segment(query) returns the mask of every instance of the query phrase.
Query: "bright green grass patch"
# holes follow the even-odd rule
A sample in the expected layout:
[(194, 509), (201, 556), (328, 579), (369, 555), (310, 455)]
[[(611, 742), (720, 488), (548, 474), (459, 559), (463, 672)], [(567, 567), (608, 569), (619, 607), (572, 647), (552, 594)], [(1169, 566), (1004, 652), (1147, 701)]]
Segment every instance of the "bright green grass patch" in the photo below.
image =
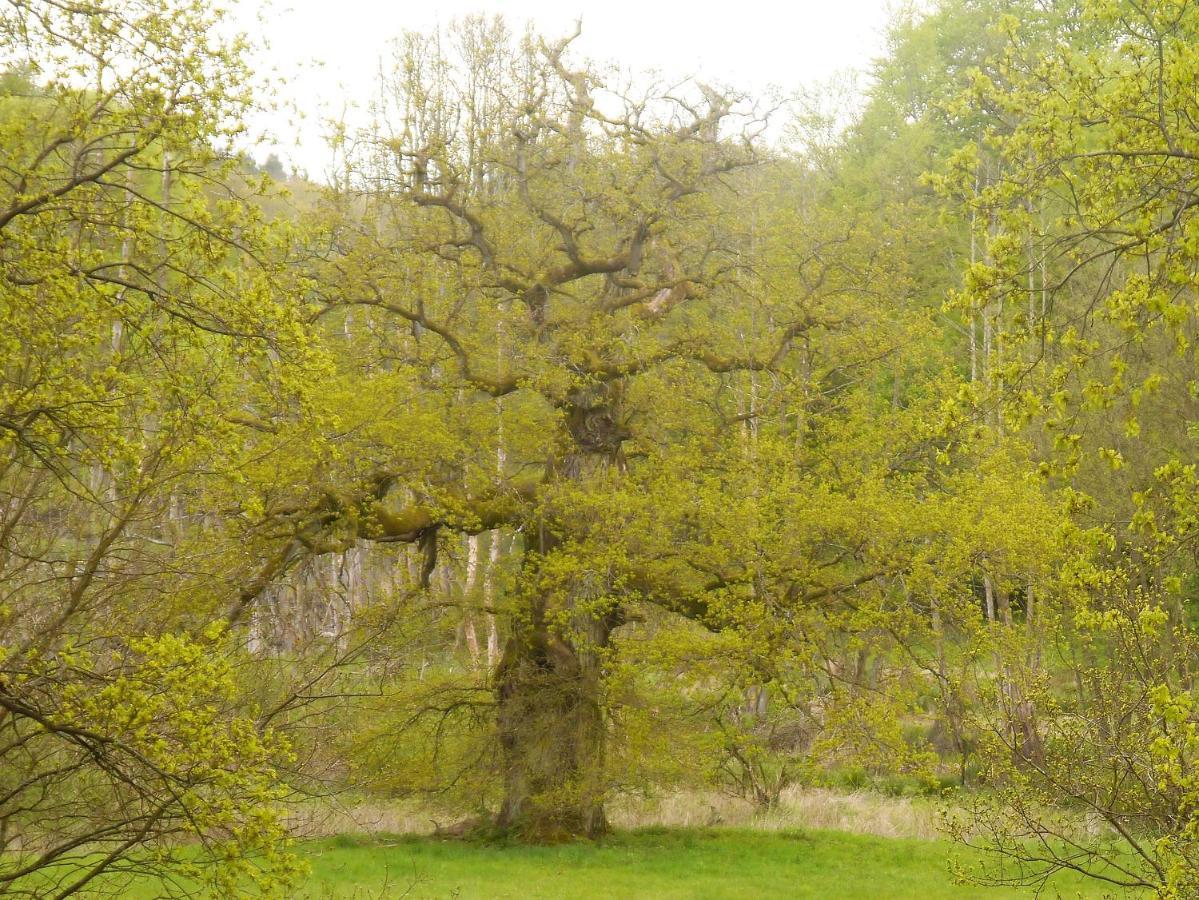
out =
[[(307, 843), (299, 848), (312, 867), (303, 895), (315, 898), (387, 897), (436, 898), (654, 898), (658, 900), (689, 898), (867, 898), (871, 900), (921, 900), (1030, 897), (1033, 891), (956, 885), (949, 870), (950, 859), (970, 860), (946, 842), (878, 838), (837, 832), (772, 832), (741, 830), (683, 830), (648, 829), (618, 834), (597, 845), (583, 843), (548, 847), (504, 846), (410, 838), (344, 837)], [(1063, 874), (1043, 896), (1098, 898), (1105, 895), (1101, 888)]]

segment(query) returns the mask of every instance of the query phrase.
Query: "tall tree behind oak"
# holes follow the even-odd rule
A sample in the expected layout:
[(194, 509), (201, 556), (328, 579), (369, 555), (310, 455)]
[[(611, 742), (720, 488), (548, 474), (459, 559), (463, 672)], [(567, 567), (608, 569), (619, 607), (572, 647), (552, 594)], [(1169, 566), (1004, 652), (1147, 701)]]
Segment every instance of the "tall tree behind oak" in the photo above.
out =
[[(1068, 485), (1074, 515), (1102, 529), (1098, 568), (1077, 570), (1072, 627), (1052, 634), (1053, 641), (1072, 650), (1076, 696), (1064, 698), (1030, 682), (1050, 714), (1041, 722), (1045, 759), (1025, 772), (1011, 765), (1010, 742), (999, 736), (990, 756), (997, 776), (1011, 787), (976, 803), (984, 844), (1022, 860), (1021, 881), (1036, 883), (1064, 864), (1119, 886), (1153, 889), (1160, 896), (1188, 896), (1196, 890), (1194, 735), (1193, 621), (1185, 603), (1193, 593), (1195, 456), (1188, 422), (1195, 417), (1196, 255), (1194, 241), (1196, 14), (1190, 3), (1095, 2), (1050, 5), (1025, 17), (999, 17), (1004, 43), (959, 105), (988, 110), (989, 129), (957, 155), (948, 178), (993, 225), (984, 235), (988, 256), (966, 271), (964, 297), (974, 305), (1000, 304), (1006, 353), (996, 370), (1012, 422), (1032, 422), (1045, 438), (1044, 475)], [(1109, 825), (1111, 834), (1080, 845), (1044, 806), (1066, 797)], [(998, 179), (980, 190), (970, 174), (984, 153), (1002, 161)], [(1023, 840), (1029, 832), (1048, 838), (1033, 852)]]

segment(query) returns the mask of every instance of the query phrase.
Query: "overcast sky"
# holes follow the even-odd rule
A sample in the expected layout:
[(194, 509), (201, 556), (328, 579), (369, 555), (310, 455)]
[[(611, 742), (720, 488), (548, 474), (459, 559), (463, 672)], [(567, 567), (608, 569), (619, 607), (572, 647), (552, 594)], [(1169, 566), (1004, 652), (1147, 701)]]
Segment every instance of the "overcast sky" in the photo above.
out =
[[(617, 63), (634, 70), (656, 69), (668, 77), (695, 75), (754, 92), (773, 85), (787, 91), (821, 82), (852, 69), (863, 70), (880, 51), (893, 0), (725, 0), (719, 3), (636, 0), (437, 0), (422, 3), (398, 0), (275, 0), (270, 8), (251, 0), (239, 0), (236, 10), (243, 29), (266, 35), (271, 45), (257, 66), (274, 70), (283, 80), (283, 98), (294, 100), (305, 113), (299, 125), (280, 113), (256, 123), (278, 133), (280, 154), (318, 178), (329, 159), (321, 137), (323, 120), (354, 100), (364, 102), (370, 98), (379, 59), (389, 39), (407, 30), (427, 30), (472, 13), (501, 13), (515, 26), (531, 20), (539, 31), (551, 36), (568, 33), (581, 16), (584, 31), (576, 46), (584, 57)], [(254, 19), (261, 12), (267, 24), (260, 31)]]

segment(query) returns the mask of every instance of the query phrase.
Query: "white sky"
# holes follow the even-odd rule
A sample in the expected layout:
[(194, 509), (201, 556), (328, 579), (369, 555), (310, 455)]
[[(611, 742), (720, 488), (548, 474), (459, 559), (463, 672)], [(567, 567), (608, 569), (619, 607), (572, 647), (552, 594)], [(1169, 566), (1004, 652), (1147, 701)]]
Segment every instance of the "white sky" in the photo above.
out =
[(305, 117), (298, 123), (280, 112), (254, 124), (277, 133), (278, 150), (285, 160), (319, 178), (329, 159), (322, 137), (322, 121), (356, 101), (364, 104), (371, 97), (378, 60), (388, 40), (407, 30), (424, 31), (471, 13), (501, 13), (516, 28), (529, 20), (548, 37), (568, 33), (581, 15), (584, 30), (576, 46), (582, 56), (636, 70), (656, 69), (669, 78), (695, 75), (752, 92), (774, 85), (787, 92), (821, 82), (853, 69), (864, 70), (881, 51), (892, 4), (887, 0), (737, 0), (682, 2), (667, 0), (436, 0), (421, 3), (404, 0), (275, 0), (270, 7), (255, 0), (237, 0), (236, 15), (242, 29), (267, 36), (270, 46), (258, 63), (259, 70), (274, 70), (283, 82), (280, 96), (297, 104)]

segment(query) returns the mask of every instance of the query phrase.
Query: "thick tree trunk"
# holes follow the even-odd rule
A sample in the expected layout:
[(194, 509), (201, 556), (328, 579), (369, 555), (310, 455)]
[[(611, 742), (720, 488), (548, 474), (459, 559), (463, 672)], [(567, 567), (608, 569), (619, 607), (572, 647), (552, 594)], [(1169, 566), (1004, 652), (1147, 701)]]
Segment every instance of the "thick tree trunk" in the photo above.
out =
[(601, 677), (597, 647), (607, 643), (607, 625), (593, 621), (587, 647), (577, 646), (546, 628), (544, 621), (533, 624), (528, 632), (511, 637), (497, 673), (500, 738), (504, 771), (504, 800), (496, 823), (498, 828), (527, 840), (541, 842), (564, 840), (581, 836), (596, 838), (608, 829), (604, 808), (604, 723), (601, 699)]
[[(570, 523), (556, 522), (531, 529), (521, 590), (526, 606), (517, 618), (496, 673), (499, 733), (504, 771), (504, 797), (496, 827), (530, 841), (553, 841), (602, 835), (608, 828), (604, 811), (605, 775), (605, 725), (602, 698), (602, 654), (621, 615), (618, 610), (598, 617), (591, 602), (593, 589), (577, 585), (564, 603), (560, 595), (552, 609), (539, 587), (539, 562), (558, 549), (562, 531), (570, 530)], [(621, 463), (620, 447), (625, 435), (615, 411), (622, 390), (618, 384), (574, 391), (566, 408), (568, 428), (575, 443), (574, 451), (551, 463), (546, 480), (584, 481)]]

